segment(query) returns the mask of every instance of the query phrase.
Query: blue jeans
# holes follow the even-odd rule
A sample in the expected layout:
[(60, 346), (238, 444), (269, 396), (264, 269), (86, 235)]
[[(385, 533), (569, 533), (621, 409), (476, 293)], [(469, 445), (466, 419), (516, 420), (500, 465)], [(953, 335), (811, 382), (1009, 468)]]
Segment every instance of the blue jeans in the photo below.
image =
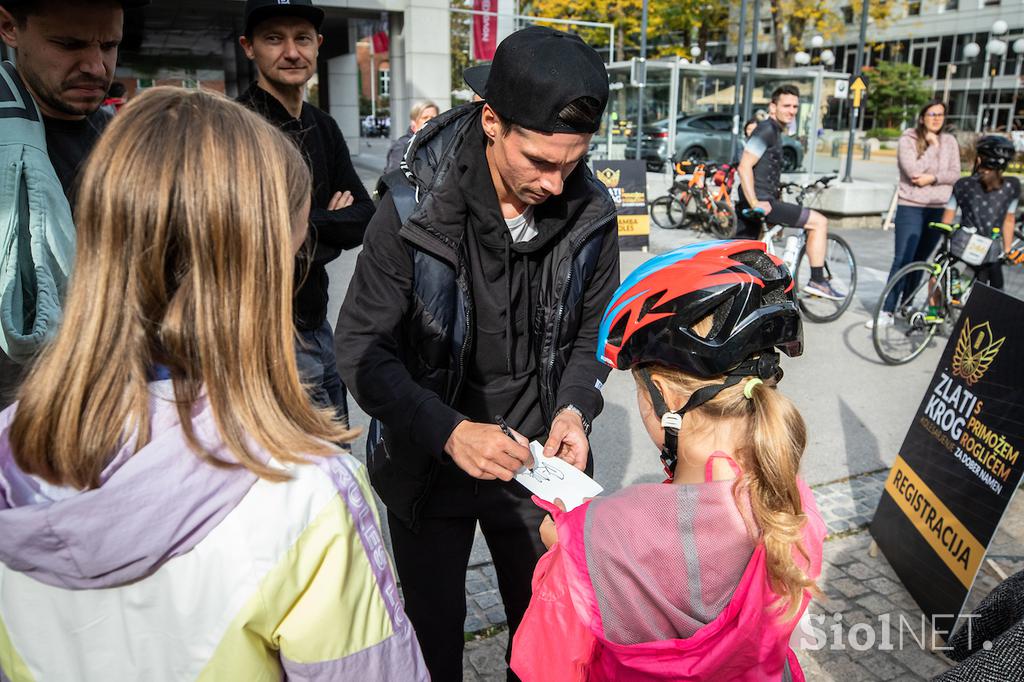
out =
[(296, 346), (296, 359), (300, 378), (306, 384), (308, 393), (315, 404), (321, 407), (334, 409), (338, 419), (348, 427), (347, 393), (336, 366), (333, 335), (329, 322), (325, 320), (319, 328), (307, 331), (299, 330)]
[[(944, 207), (916, 207), (899, 205), (894, 218), (895, 228), (895, 253), (888, 280), (891, 280), (900, 269), (912, 262), (925, 260), (930, 256), (941, 236), (939, 232), (928, 227), (928, 223), (941, 221)], [(904, 287), (900, 286), (893, 289), (886, 298), (883, 307), (884, 312), (893, 312)], [(905, 286), (911, 289), (917, 286), (916, 275), (905, 280)]]

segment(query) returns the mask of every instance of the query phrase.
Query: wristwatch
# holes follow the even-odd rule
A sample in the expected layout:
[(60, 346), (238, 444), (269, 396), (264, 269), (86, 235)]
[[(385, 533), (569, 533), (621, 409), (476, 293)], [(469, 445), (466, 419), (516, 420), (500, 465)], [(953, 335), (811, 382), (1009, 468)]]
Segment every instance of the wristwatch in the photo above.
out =
[(590, 421), (578, 407), (570, 403), (558, 408), (555, 413), (556, 418), (562, 411), (570, 411), (579, 416), (582, 422), (585, 434), (585, 435), (589, 436), (591, 432), (591, 425)]

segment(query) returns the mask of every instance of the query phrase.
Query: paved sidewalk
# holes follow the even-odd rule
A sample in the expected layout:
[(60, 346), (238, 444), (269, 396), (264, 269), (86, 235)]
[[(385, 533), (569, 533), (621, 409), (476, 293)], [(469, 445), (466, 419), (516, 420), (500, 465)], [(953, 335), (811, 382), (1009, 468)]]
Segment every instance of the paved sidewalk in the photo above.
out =
[[(798, 654), (808, 680), (830, 682), (892, 681), (926, 680), (948, 669), (953, 664), (940, 653), (921, 648), (921, 612), (880, 553), (876, 559), (869, 556), (870, 536), (867, 529), (882, 491), (888, 469), (814, 487), (815, 495), (829, 531), (824, 550), (823, 572), (819, 584), (825, 594), (812, 602), (808, 612), (825, 618), (819, 628), (828, 632), (828, 644), (820, 651), (802, 651)], [(490, 635), (505, 625), (504, 614), (494, 580), (493, 567), (488, 564), (472, 568), (467, 583), (467, 633)], [(1010, 507), (987, 555), (1008, 575), (1024, 569), (1024, 497), (1018, 496)], [(468, 643), (464, 655), (464, 680), (495, 682), (505, 679), (503, 654), (507, 645), (507, 629)], [(1001, 581), (984, 563), (966, 604), (968, 613)], [(852, 626), (862, 622), (870, 629), (876, 645), (865, 652), (851, 649), (848, 638)], [(843, 623), (842, 648), (833, 646), (832, 624)], [(885, 652), (877, 647), (881, 641), (891, 641), (893, 649)], [(861, 626), (860, 643), (868, 636)], [(941, 639), (936, 639), (935, 647), (943, 646)]]

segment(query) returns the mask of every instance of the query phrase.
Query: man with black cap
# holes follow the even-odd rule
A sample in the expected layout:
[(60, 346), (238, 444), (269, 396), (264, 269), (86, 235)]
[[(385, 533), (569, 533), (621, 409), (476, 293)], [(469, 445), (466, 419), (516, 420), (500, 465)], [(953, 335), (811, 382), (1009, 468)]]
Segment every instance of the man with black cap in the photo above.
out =
[(329, 283), (325, 265), (339, 256), (341, 251), (361, 245), (364, 230), (374, 211), (374, 205), (352, 165), (348, 149), (338, 125), (329, 115), (304, 101), (304, 87), (316, 71), (318, 51), (324, 37), (318, 33), (325, 14), (309, 0), (248, 0), (245, 9), (245, 31), (240, 40), (243, 49), (256, 68), (257, 79), (237, 101), (261, 114), (291, 137), (303, 152), (311, 168), (313, 184), (307, 248), (300, 256), (296, 269), (294, 309), (295, 324), (303, 342), (297, 349), (299, 372), (310, 388), (311, 397), (320, 406), (334, 409), (339, 419), (347, 423), (348, 414), (345, 390), (337, 371), (331, 327), (326, 318)]
[[(56, 192), (55, 199), (73, 206), (76, 180), (80, 169), (111, 118), (101, 107), (113, 79), (123, 27), (125, 9), (148, 4), (148, 0), (0, 0), (0, 38), (16, 55), (15, 73), (38, 107), (45, 136), (45, 150), (64, 195)], [(10, 403), (27, 367), (14, 361), (0, 350), (0, 409)], [(33, 124), (39, 120), (18, 96), (16, 87), (0, 94), (0, 103), (9, 122), (21, 117)], [(51, 194), (36, 223), (66, 214), (67, 206), (53, 207)], [(27, 255), (17, 266), (24, 272), (34, 271), (36, 267), (53, 268), (53, 263), (30, 263)], [(17, 218), (28, 224), (27, 211), (39, 205), (41, 194), (35, 194)], [(25, 171), (32, 171), (32, 186), (38, 187), (40, 179), (49, 175), (50, 169), (29, 168)], [(0, 201), (12, 200), (0, 193)], [(71, 229), (69, 225), (50, 229)], [(5, 143), (17, 142), (8, 138)]]
[(592, 471), (587, 433), (603, 405), (600, 389), (608, 373), (595, 358), (599, 319), (619, 280), (615, 205), (585, 164), (590, 140), (598, 129), (608, 97), (608, 80), (602, 59), (577, 36), (533, 26), (513, 34), (501, 42), (492, 65), (467, 70), (465, 80), (485, 101), (452, 109), (424, 125), (405, 154), (407, 169), (384, 175), (384, 197), (370, 225), (339, 318), (336, 339), (341, 374), (360, 405), (373, 418), (366, 448), (371, 480), (385, 504), (408, 615), (416, 629), (433, 680), (461, 680), (466, 570), (478, 522), (491, 552), (512, 638), (530, 599), (532, 570), (544, 550), (537, 531), (544, 515), (512, 476), (532, 460), (527, 441), (540, 440), (547, 456), (557, 455), (585, 471)]

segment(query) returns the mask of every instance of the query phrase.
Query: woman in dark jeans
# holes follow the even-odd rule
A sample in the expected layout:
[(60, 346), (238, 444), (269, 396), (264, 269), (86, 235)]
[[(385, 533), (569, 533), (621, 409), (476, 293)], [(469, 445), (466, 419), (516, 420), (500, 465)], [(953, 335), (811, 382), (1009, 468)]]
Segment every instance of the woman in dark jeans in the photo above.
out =
[[(895, 241), (894, 258), (889, 275), (890, 279), (903, 267), (909, 263), (927, 258), (936, 245), (939, 235), (927, 227), (930, 222), (940, 221), (954, 184), (960, 177), (960, 157), (958, 143), (953, 135), (942, 131), (945, 123), (946, 105), (942, 100), (933, 100), (920, 108), (916, 128), (905, 130), (899, 139), (898, 154), (899, 178), (898, 203), (895, 219)], [(895, 288), (887, 298), (877, 324), (888, 326), (893, 323), (893, 315), (899, 293)], [(865, 326), (872, 328), (877, 321), (872, 317)]]

